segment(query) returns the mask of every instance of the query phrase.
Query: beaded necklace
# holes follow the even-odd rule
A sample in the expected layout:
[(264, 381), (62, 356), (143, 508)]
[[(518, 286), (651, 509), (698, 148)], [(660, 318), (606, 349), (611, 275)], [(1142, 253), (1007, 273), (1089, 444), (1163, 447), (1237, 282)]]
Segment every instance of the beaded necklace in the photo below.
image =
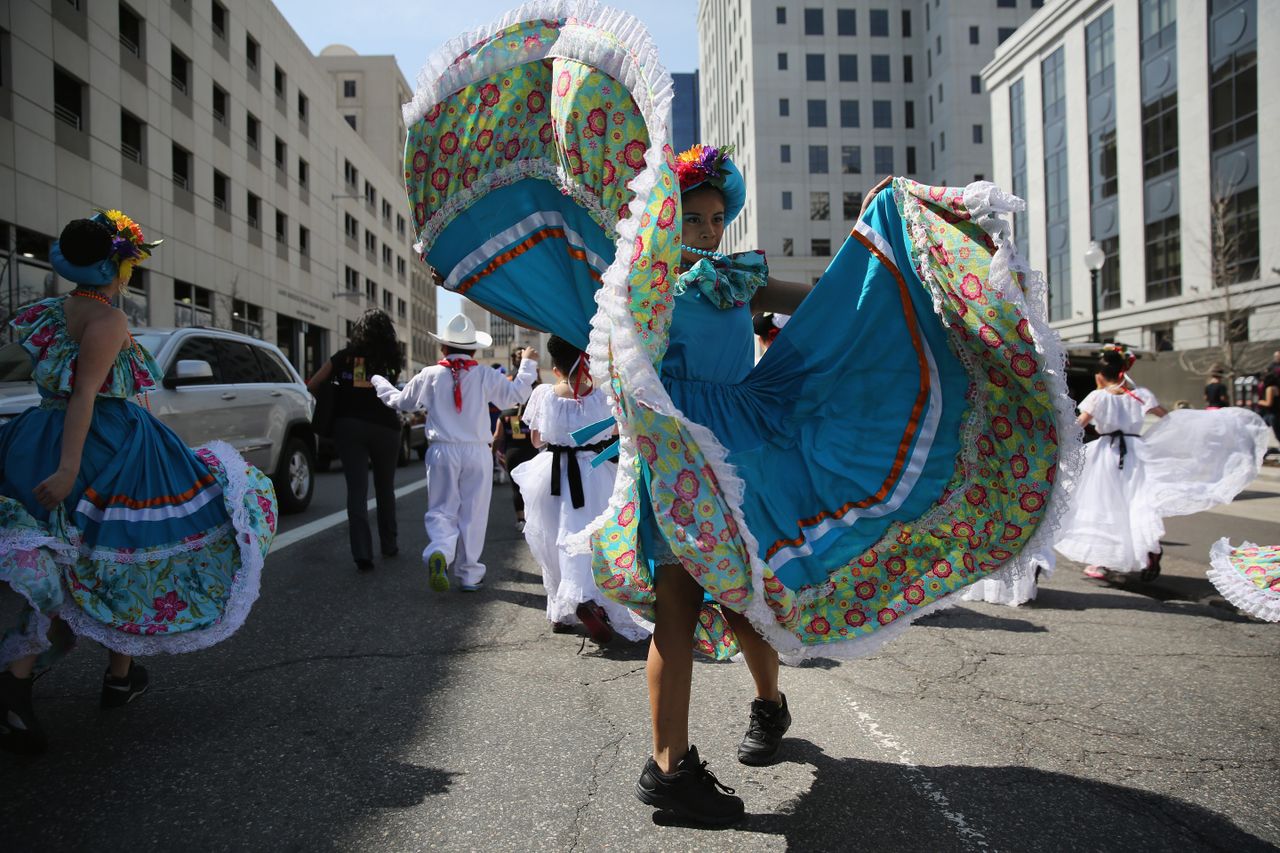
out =
[[(74, 289), (69, 295), (91, 299), (109, 307), (114, 307), (110, 299), (97, 291)], [(142, 348), (129, 332), (130, 348), (140, 363), (146, 365), (146, 360)], [(150, 409), (148, 392), (139, 390), (135, 395), (139, 403), (149, 411)]]

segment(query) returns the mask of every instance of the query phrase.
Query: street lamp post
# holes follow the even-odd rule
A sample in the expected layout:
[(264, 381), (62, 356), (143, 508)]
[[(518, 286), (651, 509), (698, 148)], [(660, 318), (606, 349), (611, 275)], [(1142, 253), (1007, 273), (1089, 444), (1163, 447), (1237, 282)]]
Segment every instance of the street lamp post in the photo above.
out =
[(1100, 343), (1098, 297), (1098, 275), (1106, 261), (1106, 253), (1097, 241), (1091, 241), (1084, 255), (1085, 266), (1090, 270), (1091, 282), (1092, 339), (1092, 341)]

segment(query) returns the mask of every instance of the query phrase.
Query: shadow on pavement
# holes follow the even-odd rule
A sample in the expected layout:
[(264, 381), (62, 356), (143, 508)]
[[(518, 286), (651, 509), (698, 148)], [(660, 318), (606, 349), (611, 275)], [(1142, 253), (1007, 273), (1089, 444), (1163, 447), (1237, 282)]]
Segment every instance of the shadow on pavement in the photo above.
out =
[[(1127, 584), (1101, 587), (1097, 593), (1084, 593), (1061, 589), (1041, 587), (1035, 600), (1026, 606), (1036, 609), (1051, 609), (1077, 611), (1096, 609), (1118, 609), (1167, 613), (1171, 612), (1226, 621), (1247, 622), (1247, 618), (1226, 607), (1211, 606), (1213, 602), (1185, 598), (1181, 596), (1153, 594), (1151, 590), (1139, 590), (1140, 583), (1136, 582), (1131, 585)], [(1109, 588), (1137, 594), (1121, 595), (1106, 592)]]
[[(813, 785), (775, 814), (750, 814), (742, 830), (784, 836), (788, 850), (894, 849), (899, 850), (1095, 850), (1206, 849), (1238, 851), (1273, 850), (1271, 845), (1235, 825), (1231, 820), (1192, 803), (1147, 791), (1032, 768), (1009, 766), (917, 766), (828, 756), (816, 745), (804, 739), (788, 739), (783, 747), (784, 761), (813, 767)], [(908, 805), (923, 796), (936, 806), (925, 813)]]
[(995, 615), (957, 606), (926, 615), (918, 620), (918, 624), (934, 627), (974, 630), (995, 630), (1016, 633), (1046, 633), (1049, 629), (1026, 620)]

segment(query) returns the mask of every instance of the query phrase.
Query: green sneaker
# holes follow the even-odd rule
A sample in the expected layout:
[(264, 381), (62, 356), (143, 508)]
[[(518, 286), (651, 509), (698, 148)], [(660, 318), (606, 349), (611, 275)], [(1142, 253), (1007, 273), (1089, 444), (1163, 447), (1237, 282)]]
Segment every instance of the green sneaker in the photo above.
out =
[(436, 592), (448, 592), (450, 585), (447, 570), (447, 562), (441, 552), (433, 552), (426, 561), (429, 575), (429, 587)]

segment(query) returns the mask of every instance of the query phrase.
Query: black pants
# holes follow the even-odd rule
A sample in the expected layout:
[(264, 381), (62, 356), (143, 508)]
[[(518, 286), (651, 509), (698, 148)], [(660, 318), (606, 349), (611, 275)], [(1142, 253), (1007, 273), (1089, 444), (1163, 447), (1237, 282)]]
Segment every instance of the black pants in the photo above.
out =
[[(530, 445), (519, 444), (506, 447), (504, 454), (505, 466), (509, 474), (517, 466), (534, 458), (538, 451)], [(524, 510), (524, 501), (519, 487), (512, 482), (512, 490), (514, 507), (516, 514), (522, 514)]]
[(400, 442), (400, 430), (375, 425), (362, 420), (340, 417), (334, 420), (333, 437), (346, 482), (349, 534), (352, 557), (357, 561), (372, 560), (372, 538), (367, 509), (368, 475), (371, 466), (373, 471), (380, 545), (384, 553), (397, 549), (397, 534), (394, 479)]

